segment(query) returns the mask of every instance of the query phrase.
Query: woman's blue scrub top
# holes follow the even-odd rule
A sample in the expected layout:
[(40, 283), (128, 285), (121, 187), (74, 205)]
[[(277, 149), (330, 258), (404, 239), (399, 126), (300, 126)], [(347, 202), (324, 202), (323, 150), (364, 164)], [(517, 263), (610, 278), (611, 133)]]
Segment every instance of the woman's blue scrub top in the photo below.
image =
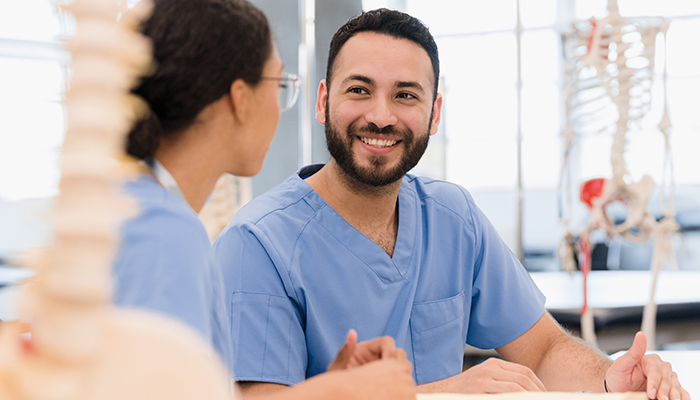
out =
[(161, 187), (154, 177), (143, 175), (137, 181), (126, 183), (125, 191), (137, 200), (139, 205), (139, 215), (125, 222), (121, 228), (121, 244), (113, 266), (114, 304), (124, 308), (140, 309), (158, 313), (177, 320), (192, 328), (214, 347), (231, 371), (231, 341), (221, 271), (214, 259), (212, 249), (205, 228), (194, 211), (184, 200)]
[(236, 380), (273, 382), (290, 385), (325, 371), (346, 339), (349, 328), (357, 330), (360, 341), (386, 335), (393, 337), (414, 365), (414, 379), (420, 384), (447, 378), (461, 372), (465, 343), (481, 348), (494, 348), (511, 342), (532, 327), (544, 313), (544, 297), (464, 188), (450, 183), (407, 175), (403, 178), (399, 193), (399, 228), (393, 257), (349, 224), (300, 177), (311, 175), (322, 166), (317, 165), (304, 168), (270, 191), (252, 201), (238, 211), (214, 244), (215, 254), (224, 272), (227, 301), (231, 309), (231, 330)]

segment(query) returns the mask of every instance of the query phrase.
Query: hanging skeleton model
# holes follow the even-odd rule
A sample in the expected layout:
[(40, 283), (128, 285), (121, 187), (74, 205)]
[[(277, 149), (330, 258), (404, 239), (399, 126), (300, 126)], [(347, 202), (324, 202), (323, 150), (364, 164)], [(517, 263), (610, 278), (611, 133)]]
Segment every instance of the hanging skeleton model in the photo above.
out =
[[(641, 129), (641, 121), (650, 109), (656, 38), (662, 32), (665, 41), (668, 24), (663, 18), (627, 19), (620, 15), (616, 0), (608, 0), (608, 16), (601, 20), (594, 19), (574, 26), (573, 32), (563, 36), (567, 71), (565, 84), (567, 124), (561, 132), (566, 146), (559, 187), (560, 216), (567, 229), (559, 251), (566, 271), (574, 272), (577, 254), (583, 276), (584, 303), (581, 312), (581, 328), (583, 339), (595, 346), (596, 341), (593, 316), (588, 303), (587, 288), (588, 273), (591, 269), (591, 249), (590, 233), (602, 228), (610, 239), (618, 235), (632, 242), (646, 242), (651, 237), (654, 243), (651, 270), (653, 276), (648, 305), (644, 306), (642, 330), (647, 336), (649, 349), (654, 349), (656, 306), (654, 299), (658, 273), (662, 263), (674, 266), (676, 262), (671, 240), (673, 233), (678, 229), (673, 203), (673, 170), (670, 146), (671, 124), (668, 113), (666, 93), (666, 64), (663, 71), (664, 111), (658, 127), (665, 140), (665, 152), (663, 178), (661, 185), (661, 220), (647, 213), (646, 205), (654, 188), (654, 181), (647, 174), (638, 181), (632, 181), (625, 162), (627, 135)], [(569, 227), (572, 205), (570, 185), (569, 157), (576, 138), (590, 133), (614, 135), (611, 153), (612, 177), (591, 179), (580, 186), (580, 199), (590, 210), (589, 223), (580, 231), (578, 244)], [(627, 210), (627, 220), (617, 225), (606, 213), (606, 207), (613, 202), (621, 202)], [(563, 191), (568, 199), (565, 212), (562, 203)], [(665, 182), (667, 175), (670, 182), (667, 187)]]
[(110, 269), (116, 246), (118, 227), (124, 214), (124, 201), (115, 197), (119, 183), (124, 179), (124, 172), (115, 168), (116, 160), (123, 158), (123, 143), (134, 116), (134, 98), (128, 95), (130, 87), (150, 62), (150, 46), (145, 38), (131, 30), (147, 13), (146, 0), (115, 24), (119, 9), (116, 0), (77, 0), (67, 8), (76, 18), (78, 34), (68, 42), (68, 49), (72, 54), (72, 77), (66, 98), (68, 126), (62, 151), (60, 195), (56, 200), (52, 222), (56, 245), (30, 266), (36, 270), (36, 276), (21, 300), (21, 314), (32, 318), (29, 330), (20, 323), (3, 324), (0, 330), (0, 398), (5, 400), (158, 399), (230, 399), (230, 380), (223, 364), (214, 356), (214, 352), (197, 334), (180, 324), (157, 315), (142, 312), (119, 310), (110, 305)]

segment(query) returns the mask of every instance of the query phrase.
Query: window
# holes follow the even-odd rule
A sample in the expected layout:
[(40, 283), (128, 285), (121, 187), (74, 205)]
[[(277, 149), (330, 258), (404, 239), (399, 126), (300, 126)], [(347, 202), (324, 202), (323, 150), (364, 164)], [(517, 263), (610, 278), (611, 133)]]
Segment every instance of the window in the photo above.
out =
[[(383, 6), (398, 8), (415, 16), (427, 24), (439, 46), (445, 99), (443, 121), (447, 179), (468, 188), (508, 245), (515, 250), (517, 246), (517, 149), (516, 138), (518, 127), (516, 0), (475, 1), (447, 0), (364, 0), (365, 10)], [(607, 0), (520, 0), (520, 12), (522, 24), (521, 47), (522, 89), (522, 175), (524, 191), (523, 218), (523, 245), (526, 253), (545, 252), (552, 255), (563, 233), (562, 226), (558, 223), (557, 190), (562, 159), (561, 129), (565, 122), (561, 33), (573, 22), (607, 16)], [(651, 109), (643, 121), (642, 130), (628, 134), (627, 165), (633, 179), (637, 180), (644, 174), (652, 175), (658, 186), (661, 180), (665, 141), (657, 128), (663, 112), (663, 53), (667, 50), (669, 111), (674, 128), (671, 137), (678, 194), (681, 198), (686, 187), (691, 193), (700, 186), (700, 158), (695, 154), (700, 145), (700, 73), (697, 67), (700, 63), (700, 8), (699, 2), (619, 0), (620, 13), (625, 17), (664, 16), (670, 23), (666, 49), (658, 37)], [(611, 136), (603, 134), (580, 136), (575, 149), (574, 186), (584, 179), (611, 176), (610, 158)], [(578, 209), (580, 220), (586, 219), (585, 210)], [(696, 208), (700, 206), (696, 198), (691, 200)]]
[(0, 183), (0, 200), (11, 201), (33, 198), (42, 198), (56, 195), (58, 188), (58, 159), (65, 128), (65, 114), (62, 102), (65, 90), (68, 56), (59, 46), (58, 38), (68, 33), (70, 22), (66, 16), (53, 9), (51, 2), (44, 0), (32, 0), (14, 1), (2, 0), (0, 4), (0, 69), (2, 76), (0, 83)]

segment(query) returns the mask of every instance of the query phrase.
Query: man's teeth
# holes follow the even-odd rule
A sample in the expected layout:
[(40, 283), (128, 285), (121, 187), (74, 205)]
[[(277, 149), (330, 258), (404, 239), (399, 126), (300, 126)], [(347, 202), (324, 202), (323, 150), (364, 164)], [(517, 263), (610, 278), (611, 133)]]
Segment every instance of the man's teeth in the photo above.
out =
[(369, 138), (365, 138), (361, 137), (360, 140), (366, 144), (367, 144), (374, 147), (380, 148), (389, 147), (394, 145), (398, 142), (395, 140), (379, 139)]

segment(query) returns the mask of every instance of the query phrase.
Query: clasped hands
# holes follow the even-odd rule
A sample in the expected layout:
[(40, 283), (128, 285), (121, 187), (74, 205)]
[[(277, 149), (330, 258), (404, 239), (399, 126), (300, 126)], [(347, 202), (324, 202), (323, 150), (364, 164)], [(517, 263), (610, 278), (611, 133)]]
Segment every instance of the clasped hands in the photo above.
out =
[(402, 349), (396, 347), (393, 338), (385, 336), (358, 343), (356, 331), (350, 330), (345, 343), (341, 348), (335, 358), (328, 367), (329, 374), (342, 373), (344, 382), (352, 386), (352, 393), (359, 399), (375, 398), (380, 399), (415, 399), (415, 383), (412, 376), (412, 365), (407, 359), (406, 352)]

